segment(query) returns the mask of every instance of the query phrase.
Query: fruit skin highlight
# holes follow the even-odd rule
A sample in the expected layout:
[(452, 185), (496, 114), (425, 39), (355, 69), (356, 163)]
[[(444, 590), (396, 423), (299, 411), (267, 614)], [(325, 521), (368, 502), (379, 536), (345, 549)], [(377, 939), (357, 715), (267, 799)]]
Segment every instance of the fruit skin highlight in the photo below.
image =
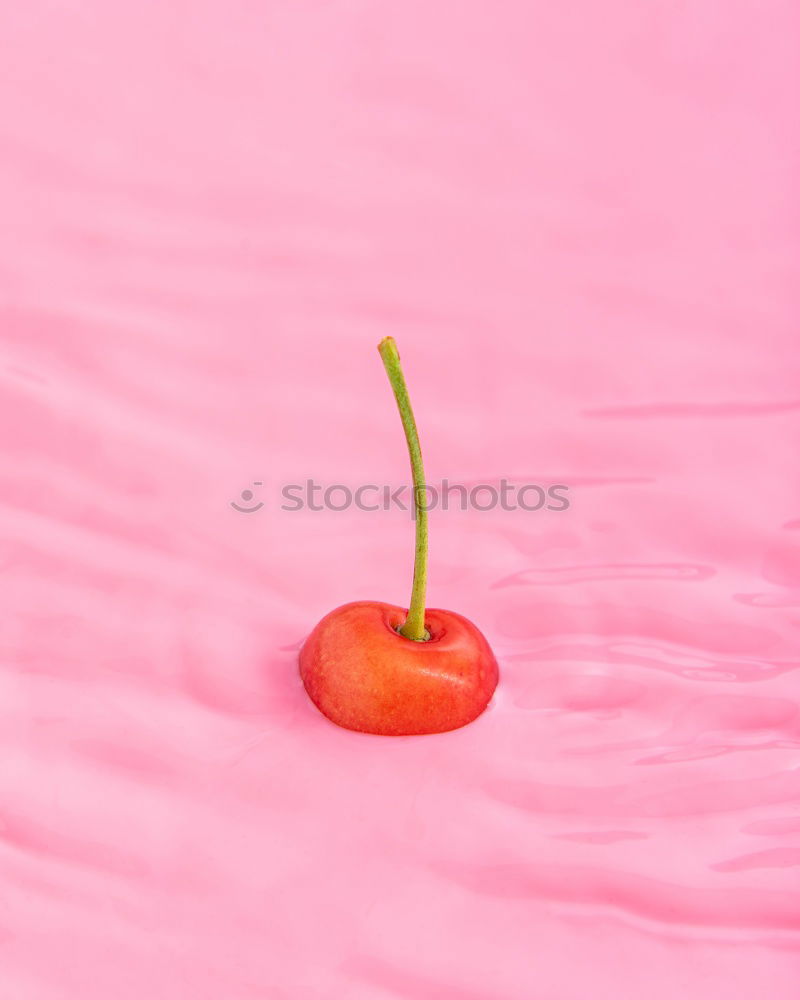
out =
[(471, 622), (454, 612), (427, 608), (424, 621), (431, 638), (423, 641), (408, 640), (397, 631), (408, 615), (404, 608), (380, 602), (360, 601), (341, 606), (324, 617), (309, 635), (300, 652), (300, 674), (309, 697), (326, 717), (343, 728), (379, 735), (419, 735), (450, 731), (468, 724), (484, 711), (498, 683), (498, 664), (484, 636)]

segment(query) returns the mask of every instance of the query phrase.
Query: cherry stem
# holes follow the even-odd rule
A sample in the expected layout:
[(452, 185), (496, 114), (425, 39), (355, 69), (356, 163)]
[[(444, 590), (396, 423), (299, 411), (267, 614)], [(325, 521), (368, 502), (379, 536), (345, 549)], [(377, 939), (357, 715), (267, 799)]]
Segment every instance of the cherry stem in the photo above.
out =
[(408, 614), (404, 624), (397, 629), (402, 636), (415, 641), (424, 641), (430, 637), (425, 627), (425, 607), (427, 572), (428, 534), (427, 508), (424, 504), (425, 492), (425, 479), (419, 438), (396, 343), (392, 336), (387, 336), (379, 343), (378, 348), (395, 397), (406, 437), (413, 479), (416, 526), (415, 558), (412, 591)]

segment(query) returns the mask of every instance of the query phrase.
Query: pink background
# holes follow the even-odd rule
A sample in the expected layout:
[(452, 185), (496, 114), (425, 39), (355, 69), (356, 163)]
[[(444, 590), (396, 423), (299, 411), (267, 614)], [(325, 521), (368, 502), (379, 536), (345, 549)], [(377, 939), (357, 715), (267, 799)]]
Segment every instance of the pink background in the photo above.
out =
[[(787, 0), (584, 0), (578, 3), (351, 0), (171, 0), (167, 2), (4, 0), (0, 33), (0, 379), (2, 383), (0, 701), (0, 994), (9, 1000), (540, 1000), (796, 998), (800, 989), (800, 655), (800, 507), (798, 503), (798, 7)], [(492, 708), (471, 727), (445, 736), (391, 740), (348, 733), (328, 724), (307, 701), (296, 673), (296, 647), (322, 614), (349, 599), (407, 600), (413, 525), (403, 513), (283, 513), (279, 487), (312, 476), (322, 483), (401, 483), (407, 473), (401, 430), (374, 345), (386, 333), (398, 338), (416, 406), (430, 480), (567, 482), (573, 504), (566, 513), (434, 513), (430, 601), (472, 617), (495, 646), (503, 678)], [(250, 486), (266, 506), (249, 516), (229, 507)]]

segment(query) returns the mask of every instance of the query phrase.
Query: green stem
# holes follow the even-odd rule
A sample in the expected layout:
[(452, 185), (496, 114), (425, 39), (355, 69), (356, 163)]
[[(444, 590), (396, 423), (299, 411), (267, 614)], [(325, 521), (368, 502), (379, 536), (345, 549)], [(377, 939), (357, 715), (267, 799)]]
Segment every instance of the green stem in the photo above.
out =
[(397, 630), (406, 638), (422, 642), (430, 637), (425, 627), (425, 608), (427, 569), (428, 529), (427, 509), (424, 504), (425, 492), (425, 479), (418, 433), (396, 344), (391, 336), (384, 338), (377, 346), (394, 393), (406, 437), (413, 478), (416, 525), (416, 537), (414, 571), (411, 599), (406, 622)]

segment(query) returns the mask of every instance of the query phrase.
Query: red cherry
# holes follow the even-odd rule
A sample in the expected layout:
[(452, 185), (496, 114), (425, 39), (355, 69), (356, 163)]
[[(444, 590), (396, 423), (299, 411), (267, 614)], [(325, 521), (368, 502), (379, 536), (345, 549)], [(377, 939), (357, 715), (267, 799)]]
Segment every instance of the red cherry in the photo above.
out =
[(450, 610), (426, 609), (425, 622), (430, 638), (424, 641), (408, 640), (397, 631), (407, 617), (405, 609), (380, 602), (362, 601), (342, 605), (323, 618), (311, 633), (300, 651), (300, 671), (305, 688), (313, 702), (326, 717), (343, 728), (380, 735), (414, 735), (446, 732), (468, 724), (484, 711), (498, 682), (498, 664), (485, 638), (471, 622)]
[(408, 735), (447, 732), (472, 722), (486, 707), (498, 682), (498, 665), (483, 635), (469, 621), (454, 612), (426, 609), (428, 529), (424, 472), (417, 429), (394, 339), (386, 336), (378, 346), (396, 400), (407, 442), (414, 486), (416, 541), (412, 593), (408, 610), (378, 602), (356, 602), (339, 607), (321, 620), (304, 643), (299, 657), (302, 680), (311, 699), (324, 715), (344, 728), (380, 735)]

